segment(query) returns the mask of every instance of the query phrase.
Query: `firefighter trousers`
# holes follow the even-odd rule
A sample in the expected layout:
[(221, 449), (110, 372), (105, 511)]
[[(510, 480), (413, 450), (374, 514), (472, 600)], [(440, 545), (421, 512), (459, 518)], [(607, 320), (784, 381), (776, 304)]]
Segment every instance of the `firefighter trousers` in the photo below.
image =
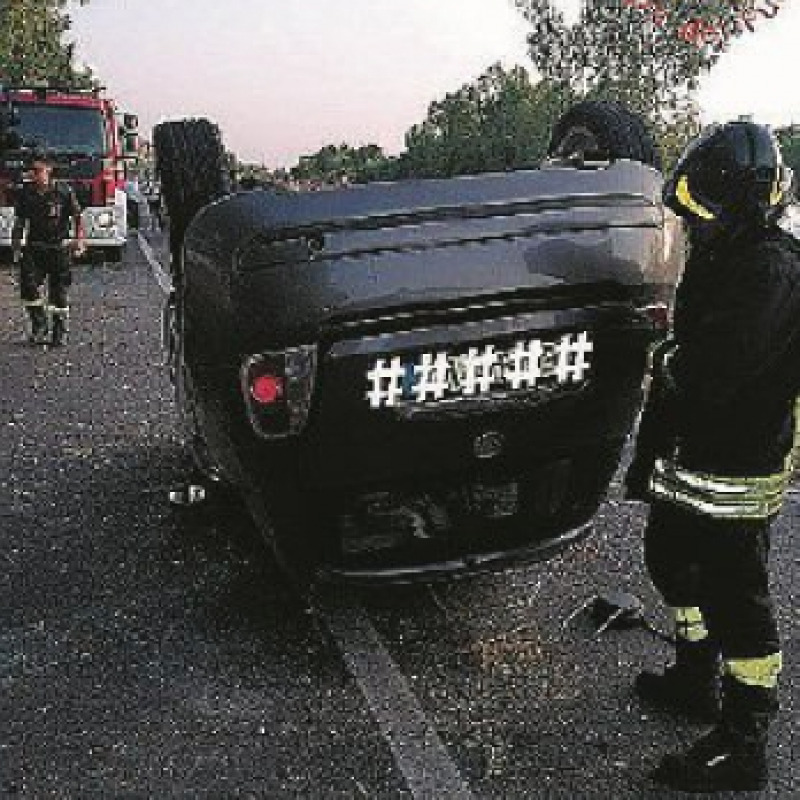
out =
[(701, 610), (710, 639), (719, 649), (724, 659), (759, 659), (780, 652), (779, 635), (769, 585), (768, 560), (770, 544), (770, 520), (741, 520), (719, 519), (693, 512), (672, 504), (657, 501), (653, 503), (645, 534), (645, 561), (652, 581), (668, 605), (678, 608), (696, 607)]
[(72, 280), (70, 255), (63, 247), (57, 246), (38, 247), (34, 245), (25, 248), (20, 265), (20, 280), (21, 298), (24, 305), (31, 307), (46, 305), (41, 292), (43, 284), (47, 281), (49, 305), (54, 312), (65, 314), (68, 308), (68, 290)]

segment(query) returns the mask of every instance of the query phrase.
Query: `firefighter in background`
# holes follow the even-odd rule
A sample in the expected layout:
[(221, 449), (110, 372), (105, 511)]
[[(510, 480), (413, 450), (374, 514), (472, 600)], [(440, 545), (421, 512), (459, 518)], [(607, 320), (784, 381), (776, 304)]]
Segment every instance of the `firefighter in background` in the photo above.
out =
[(676, 298), (672, 337), (653, 353), (652, 384), (640, 424), (635, 456), (626, 476), (627, 497), (646, 501), (652, 506), (645, 534), (645, 561), (654, 584), (673, 611), (676, 628), (676, 661), (661, 674), (641, 673), (634, 688), (641, 699), (671, 711), (715, 723), (712, 729), (684, 753), (667, 755), (652, 775), (657, 782), (689, 792), (761, 790), (768, 781), (767, 734), (778, 707), (778, 684), (782, 656), (768, 576), (769, 531), (791, 477), (796, 398), (800, 392), (800, 242), (777, 226), (789, 202), (791, 172), (783, 166), (778, 144), (768, 128), (749, 122), (735, 122), (710, 128), (687, 148), (664, 187), (664, 202), (687, 222), (690, 252)]
[[(63, 345), (66, 336), (68, 312), (68, 288), (71, 283), (71, 257), (85, 251), (85, 240), (80, 207), (73, 191), (69, 186), (57, 184), (52, 180), (52, 164), (45, 156), (35, 156), (32, 166), (32, 179), (24, 184), (17, 197), (15, 208), (15, 223), (12, 235), (12, 243), (15, 263), (20, 263), (20, 282), (22, 303), (27, 308), (31, 322), (31, 342), (36, 343), (50, 343), (54, 346)], [(47, 281), (49, 308), (41, 292), (45, 281)], [(27, 225), (27, 235), (24, 251), (20, 245)], [(48, 328), (48, 310), (52, 319), (52, 331)], [(70, 241), (74, 222), (75, 240)]]

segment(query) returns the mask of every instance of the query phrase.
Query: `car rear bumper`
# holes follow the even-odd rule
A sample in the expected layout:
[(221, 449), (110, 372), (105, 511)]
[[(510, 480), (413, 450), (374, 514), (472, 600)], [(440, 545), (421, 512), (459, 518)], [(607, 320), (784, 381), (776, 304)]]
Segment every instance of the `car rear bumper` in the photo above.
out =
[(443, 579), (548, 558), (590, 533), (590, 521), (606, 495), (608, 486), (618, 464), (624, 440), (604, 440), (584, 443), (584, 447), (557, 454), (532, 454), (528, 462), (497, 465), (463, 464), (460, 471), (420, 472), (410, 479), (335, 486), (302, 484), (285, 475), (283, 482), (260, 487), (271, 514), (270, 542), (286, 561), (300, 563), (323, 580), (361, 583)]
[(557, 535), (509, 549), (490, 550), (465, 554), (448, 559), (414, 564), (398, 564), (388, 563), (384, 565), (363, 566), (340, 564), (322, 564), (315, 569), (315, 577), (322, 582), (343, 583), (357, 585), (402, 584), (420, 581), (431, 582), (449, 580), (546, 560), (552, 558), (571, 546), (578, 543), (591, 534), (593, 525), (590, 521)]

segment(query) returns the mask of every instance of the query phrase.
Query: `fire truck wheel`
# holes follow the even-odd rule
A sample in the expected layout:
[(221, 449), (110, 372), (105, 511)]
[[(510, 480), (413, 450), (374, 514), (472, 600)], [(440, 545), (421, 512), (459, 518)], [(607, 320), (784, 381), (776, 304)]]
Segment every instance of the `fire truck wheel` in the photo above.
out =
[(102, 254), (103, 260), (107, 263), (120, 263), (123, 259), (125, 251), (125, 245), (119, 246), (112, 246), (103, 249)]
[(170, 244), (174, 262), (180, 251), (184, 235), (189, 223), (202, 207), (230, 192), (229, 175), (226, 166), (226, 157), (219, 128), (207, 119), (192, 118), (161, 123), (154, 128), (153, 135), (156, 163), (156, 171), (160, 180), (162, 196), (170, 222), (169, 228)]
[(661, 169), (660, 154), (643, 118), (620, 103), (609, 101), (584, 101), (568, 109), (557, 122), (554, 128), (547, 154), (552, 159), (572, 162), (603, 161), (622, 159), (634, 160)]

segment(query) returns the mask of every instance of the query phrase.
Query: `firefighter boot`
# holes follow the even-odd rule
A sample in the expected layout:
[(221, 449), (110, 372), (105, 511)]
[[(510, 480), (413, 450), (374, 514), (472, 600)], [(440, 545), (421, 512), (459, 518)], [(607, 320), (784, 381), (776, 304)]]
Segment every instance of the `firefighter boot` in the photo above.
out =
[(53, 315), (51, 339), (51, 346), (58, 347), (64, 345), (66, 341), (67, 333), (67, 318), (66, 313), (62, 312), (58, 313), (54, 311)]
[(47, 342), (48, 330), (48, 323), (46, 311), (41, 305), (37, 305), (28, 307), (28, 312), (31, 323), (31, 331), (29, 341), (33, 344), (44, 344)]
[(685, 752), (666, 756), (652, 775), (654, 781), (681, 791), (699, 793), (731, 791), (760, 791), (766, 787), (769, 777), (769, 766), (767, 752), (769, 726), (778, 709), (777, 689), (749, 685), (726, 675), (723, 679), (723, 696), (720, 723)]
[(659, 709), (678, 714), (689, 720), (704, 723), (715, 723), (719, 717), (720, 703), (720, 665), (718, 649), (708, 639), (692, 642), (679, 637), (676, 641), (676, 662), (667, 667), (663, 673), (643, 672), (637, 676), (634, 686), (635, 692), (642, 701)]

